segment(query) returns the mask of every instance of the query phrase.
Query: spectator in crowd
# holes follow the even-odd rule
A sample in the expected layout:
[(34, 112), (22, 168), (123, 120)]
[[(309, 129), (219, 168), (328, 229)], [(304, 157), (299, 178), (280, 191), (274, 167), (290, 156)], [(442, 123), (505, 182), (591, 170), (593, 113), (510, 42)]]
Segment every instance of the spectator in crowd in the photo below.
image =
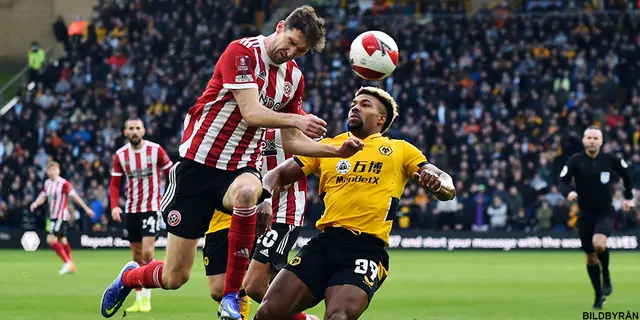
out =
[[(343, 131), (349, 106), (348, 95), (366, 82), (351, 73), (347, 53), (352, 40), (364, 30), (384, 30), (397, 41), (401, 50), (398, 67), (388, 79), (375, 83), (390, 92), (399, 103), (401, 115), (387, 133), (415, 144), (437, 165), (452, 173), (458, 192), (457, 203), (440, 204), (410, 184), (401, 202), (402, 227), (485, 231), (494, 226), (494, 209), (506, 208), (506, 223), (495, 219), (496, 225), (508, 230), (569, 229), (575, 213), (556, 188), (558, 172), (570, 155), (581, 150), (580, 135), (585, 127), (594, 124), (604, 127), (604, 150), (627, 160), (633, 172), (640, 176), (640, 56), (636, 36), (640, 29), (632, 13), (590, 11), (581, 16), (565, 13), (533, 16), (526, 12), (550, 10), (584, 10), (587, 1), (525, 1), (524, 14), (510, 15), (512, 8), (485, 9), (466, 17), (460, 1), (377, 1), (367, 8), (358, 1), (315, 1), (327, 23), (327, 46), (323, 54), (305, 56), (296, 62), (305, 71), (306, 93), (303, 108), (327, 121), (330, 136)], [(123, 142), (121, 127), (124, 119), (135, 115), (143, 118), (150, 139), (161, 144), (176, 161), (184, 113), (193, 103), (210, 77), (223, 48), (233, 39), (259, 33), (254, 24), (274, 12), (268, 1), (99, 1), (91, 20), (77, 20), (68, 26), (69, 43), (64, 57), (48, 65), (32, 49), (30, 61), (35, 90), (23, 90), (16, 106), (0, 120), (0, 194), (6, 206), (0, 221), (18, 227), (36, 217), (22, 218), (21, 206), (34, 190), (41, 190), (44, 174), (43, 165), (49, 157), (62, 163), (62, 174), (71, 178), (79, 193), (92, 199), (92, 205), (107, 207), (100, 190), (107, 184), (113, 151)], [(306, 226), (313, 226), (323, 209), (316, 182), (310, 177)], [(632, 212), (620, 212), (617, 228), (638, 228), (638, 209)], [(103, 214), (93, 222), (96, 231), (120, 227)], [(58, 19), (54, 25), (55, 36), (62, 42), (64, 21)], [(616, 5), (605, 1), (605, 8), (620, 10)], [(268, 12), (266, 16), (256, 18), (258, 12)], [(640, 179), (636, 179), (634, 187), (640, 189)]]
[(490, 218), (490, 225), (492, 229), (502, 229), (506, 228), (508, 215), (507, 214), (507, 204), (503, 203), (501, 198), (496, 195), (493, 199), (492, 204), (488, 207), (487, 212)]

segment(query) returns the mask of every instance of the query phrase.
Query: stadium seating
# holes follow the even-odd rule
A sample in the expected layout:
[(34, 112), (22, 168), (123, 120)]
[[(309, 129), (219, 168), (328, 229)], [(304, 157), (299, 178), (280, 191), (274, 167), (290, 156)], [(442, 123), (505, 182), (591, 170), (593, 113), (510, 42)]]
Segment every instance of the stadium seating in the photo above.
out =
[[(472, 16), (461, 15), (465, 9), (454, 0), (450, 7), (416, 7), (410, 2), (397, 1), (382, 9), (352, 10), (351, 1), (317, 1), (327, 19), (328, 39), (325, 53), (308, 55), (298, 61), (306, 77), (305, 109), (328, 121), (330, 134), (342, 132), (352, 93), (365, 83), (350, 72), (346, 53), (352, 39), (365, 30), (376, 29), (389, 33), (401, 47), (401, 62), (393, 76), (377, 84), (391, 92), (400, 104), (400, 115), (388, 135), (405, 139), (422, 149), (433, 163), (451, 173), (459, 190), (456, 201), (441, 204), (410, 183), (400, 204), (397, 228), (486, 230), (491, 228), (511, 230), (571, 229), (577, 209), (566, 202), (556, 189), (558, 171), (569, 156), (581, 149), (580, 138), (585, 127), (594, 123), (604, 128), (605, 140), (604, 150), (625, 158), (636, 176), (640, 176), (640, 72), (637, 22), (624, 12), (561, 13), (547, 16), (536, 15), (535, 4), (522, 8), (533, 12), (502, 16), (486, 10)], [(127, 117), (137, 115), (145, 121), (148, 139), (162, 144), (175, 161), (183, 117), (206, 84), (223, 49), (232, 39), (258, 33), (254, 23), (257, 9), (243, 4), (221, 5), (219, 1), (185, 1), (199, 6), (185, 4), (170, 7), (168, 2), (137, 2), (121, 7), (114, 3), (99, 6), (84, 35), (71, 37), (68, 54), (40, 71), (36, 91), (23, 91), (18, 105), (0, 120), (0, 225), (16, 227), (43, 223), (42, 213), (35, 221), (26, 209), (42, 188), (46, 160), (51, 157), (62, 163), (62, 173), (98, 213), (92, 224), (78, 224), (79, 228), (102, 230), (120, 227), (109, 220), (107, 191), (112, 154), (123, 143), (122, 124)], [(640, 212), (621, 212), (619, 199), (617, 229), (639, 228)], [(322, 204), (314, 189), (318, 183), (311, 181), (307, 226), (322, 213)]]

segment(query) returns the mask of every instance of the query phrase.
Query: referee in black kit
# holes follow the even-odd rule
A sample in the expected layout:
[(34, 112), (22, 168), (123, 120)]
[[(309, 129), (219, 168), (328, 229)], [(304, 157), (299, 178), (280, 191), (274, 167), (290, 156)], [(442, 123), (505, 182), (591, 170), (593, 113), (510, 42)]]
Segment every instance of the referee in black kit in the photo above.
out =
[[(613, 292), (609, 271), (609, 252), (606, 247), (607, 239), (613, 231), (615, 219), (615, 211), (612, 205), (612, 173), (616, 173), (624, 182), (624, 198), (623, 207), (627, 210), (634, 206), (632, 187), (632, 178), (626, 162), (611, 155), (601, 153), (600, 149), (603, 143), (602, 132), (597, 126), (591, 126), (585, 130), (582, 141), (585, 150), (570, 157), (560, 174), (560, 191), (570, 202), (577, 199), (580, 210), (580, 214), (577, 222), (582, 248), (586, 255), (588, 273), (595, 291), (594, 309), (601, 309), (606, 297)], [(575, 183), (575, 189), (570, 185), (573, 178)], [(602, 266), (602, 283), (601, 285), (600, 270)]]

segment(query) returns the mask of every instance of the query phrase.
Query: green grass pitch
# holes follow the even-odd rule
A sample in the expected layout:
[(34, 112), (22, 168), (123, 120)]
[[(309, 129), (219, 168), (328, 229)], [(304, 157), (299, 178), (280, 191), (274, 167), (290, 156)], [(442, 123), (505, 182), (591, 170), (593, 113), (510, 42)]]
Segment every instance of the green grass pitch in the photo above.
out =
[[(391, 251), (390, 275), (361, 319), (382, 320), (443, 319), (449, 320), (476, 319), (498, 320), (503, 319), (582, 319), (582, 311), (590, 311), (593, 295), (584, 264), (582, 252), (421, 252)], [(102, 292), (129, 258), (129, 252), (124, 250), (108, 251), (77, 250), (72, 252), (78, 268), (77, 274), (60, 276), (56, 274), (62, 264), (52, 251), (42, 250), (35, 252), (7, 250), (0, 252), (0, 318), (13, 320), (42, 319), (50, 320), (101, 319), (99, 304)], [(145, 314), (130, 314), (125, 319), (133, 320), (162, 319), (216, 319), (217, 304), (209, 298), (203, 267), (198, 256), (190, 281), (178, 291), (152, 291), (152, 312)], [(611, 271), (615, 290), (605, 304), (605, 311), (640, 311), (640, 254), (627, 252), (611, 252)], [(322, 302), (311, 312), (322, 317), (323, 306)], [(130, 304), (136, 295), (132, 293), (122, 310)], [(159, 250), (156, 255), (163, 257), (165, 251)], [(258, 305), (254, 302), (252, 306), (253, 312)], [(119, 314), (111, 319), (121, 319)]]

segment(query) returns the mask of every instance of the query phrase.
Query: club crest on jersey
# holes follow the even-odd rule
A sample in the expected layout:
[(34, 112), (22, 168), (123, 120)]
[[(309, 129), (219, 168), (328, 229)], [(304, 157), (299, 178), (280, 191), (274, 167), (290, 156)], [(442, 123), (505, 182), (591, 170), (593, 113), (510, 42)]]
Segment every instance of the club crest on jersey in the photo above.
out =
[(600, 180), (602, 184), (607, 184), (610, 180), (610, 173), (608, 172), (601, 172), (600, 176)]
[(289, 97), (290, 97), (292, 89), (292, 85), (289, 81), (285, 81), (284, 86), (284, 96), (288, 98)]
[(383, 145), (379, 147), (379, 153), (385, 156), (389, 156), (393, 151), (391, 147), (386, 145)]
[(346, 174), (351, 169), (351, 165), (349, 161), (345, 159), (343, 159), (338, 162), (336, 166), (336, 169), (339, 174)]

